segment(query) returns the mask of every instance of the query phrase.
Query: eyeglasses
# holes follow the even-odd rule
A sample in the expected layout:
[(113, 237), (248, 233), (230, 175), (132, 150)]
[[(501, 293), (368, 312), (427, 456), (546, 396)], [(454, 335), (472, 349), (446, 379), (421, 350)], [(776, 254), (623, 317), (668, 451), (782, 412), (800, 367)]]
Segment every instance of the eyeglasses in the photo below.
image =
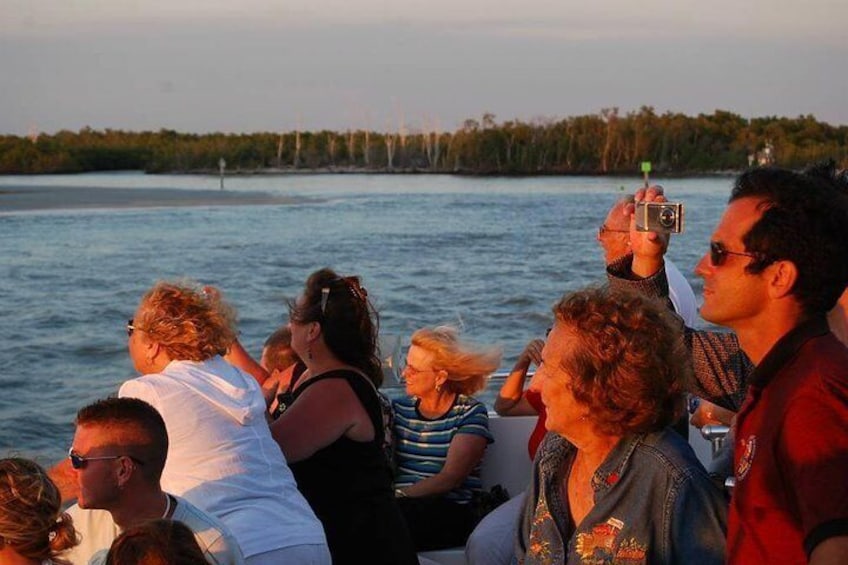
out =
[(128, 337), (132, 336), (133, 332), (136, 330), (136, 326), (134, 324), (134, 318), (130, 318), (127, 322), (126, 327), (126, 329)]
[(433, 369), (419, 369), (410, 364), (407, 363), (403, 372), (408, 371), (413, 374), (420, 374), (425, 373), (432, 372), (435, 370)]
[(722, 243), (714, 241), (710, 241), (710, 260), (713, 266), (717, 267), (723, 265), (726, 261), (727, 257), (730, 255), (742, 256), (752, 258), (759, 258), (760, 254), (739, 252), (735, 252), (727, 250)]
[(140, 465), (144, 464), (134, 457), (127, 455), (101, 456), (97, 457), (84, 457), (74, 452), (72, 447), (68, 452), (68, 457), (73, 468), (77, 470), (84, 469), (89, 461), (102, 460), (114, 460), (123, 457), (128, 457), (134, 462)]
[(602, 237), (606, 233), (629, 233), (629, 230), (617, 229), (611, 228), (605, 225), (607, 224), (603, 224), (599, 226), (597, 231), (598, 237)]

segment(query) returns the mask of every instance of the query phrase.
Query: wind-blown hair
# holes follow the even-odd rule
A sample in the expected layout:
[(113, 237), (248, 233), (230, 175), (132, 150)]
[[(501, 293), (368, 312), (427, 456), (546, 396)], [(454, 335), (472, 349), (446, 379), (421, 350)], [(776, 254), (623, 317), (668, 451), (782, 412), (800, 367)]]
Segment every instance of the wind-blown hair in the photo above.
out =
[(34, 462), (23, 458), (0, 459), (0, 548), (7, 545), (23, 558), (65, 565), (69, 562), (60, 557), (60, 553), (75, 546), (78, 542), (72, 519), (68, 514), (61, 512), (61, 496), (58, 489), (42, 468)]
[(447, 380), (444, 385), (448, 391), (460, 394), (470, 395), (484, 388), (488, 378), (499, 366), (501, 361), (501, 352), (499, 348), (480, 348), (460, 341), (458, 329), (448, 326), (441, 326), (432, 329), (428, 328), (420, 329), (411, 336), (411, 345), (419, 347), (433, 355), (432, 369), (447, 371)]
[(319, 322), (325, 344), (337, 359), (360, 370), (378, 387), (382, 384), (383, 375), (377, 347), (379, 316), (368, 298), (366, 289), (361, 286), (359, 276), (341, 277), (328, 267), (312, 273), (306, 282), (300, 303), (289, 300), (289, 317), (293, 322), (303, 324), (313, 322)]
[(605, 286), (582, 290), (564, 296), (553, 308), (556, 321), (565, 327), (573, 343), (559, 361), (560, 369), (571, 377), (572, 393), (577, 401), (589, 407), (588, 418), (601, 434), (624, 435), (657, 431), (674, 422), (682, 413), (684, 389), (691, 373), (682, 333), (667, 308), (646, 296)]
[(113, 541), (106, 558), (106, 565), (207, 565), (207, 561), (191, 529), (182, 522), (165, 519), (156, 519), (127, 529)]
[(134, 321), (138, 330), (146, 332), (147, 336), (164, 348), (171, 360), (203, 361), (218, 355), (224, 355), (237, 337), (235, 310), (224, 302), (220, 294), (204, 292), (196, 283), (159, 281), (141, 299), (140, 317)]
[(142, 463), (136, 468), (148, 482), (158, 484), (166, 461), (169, 443), (166, 427), (163, 419), (157, 410), (145, 401), (134, 398), (118, 398), (112, 397), (97, 401), (84, 407), (78, 411), (75, 422), (77, 426), (96, 426), (102, 429), (114, 446), (120, 447), (123, 453)]
[(745, 268), (751, 275), (760, 273), (777, 260), (789, 260), (797, 267), (798, 276), (791, 292), (807, 314), (824, 314), (832, 308), (848, 284), (848, 177), (845, 172), (837, 174), (835, 164), (831, 161), (811, 168), (802, 173), (776, 168), (755, 169), (742, 174), (735, 183), (729, 202), (742, 198), (761, 198), (762, 216), (743, 238), (746, 250), (757, 255)]

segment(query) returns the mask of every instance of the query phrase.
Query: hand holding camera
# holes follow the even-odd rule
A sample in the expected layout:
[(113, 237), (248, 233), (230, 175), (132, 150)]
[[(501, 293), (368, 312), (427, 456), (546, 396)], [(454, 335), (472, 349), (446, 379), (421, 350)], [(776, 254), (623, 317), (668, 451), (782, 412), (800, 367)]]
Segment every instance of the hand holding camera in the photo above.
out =
[(636, 202), (634, 213), (635, 223), (635, 230), (642, 232), (656, 232), (679, 233), (683, 232), (684, 222), (684, 208), (682, 203), (662, 202), (650, 202), (642, 200)]
[(641, 277), (651, 276), (663, 266), (663, 257), (667, 249), (671, 233), (679, 233), (683, 226), (683, 204), (666, 202), (662, 187), (657, 185), (638, 189), (634, 197), (635, 203), (627, 208), (627, 213), (631, 213), (631, 226), (630, 239), (633, 256), (632, 273)]

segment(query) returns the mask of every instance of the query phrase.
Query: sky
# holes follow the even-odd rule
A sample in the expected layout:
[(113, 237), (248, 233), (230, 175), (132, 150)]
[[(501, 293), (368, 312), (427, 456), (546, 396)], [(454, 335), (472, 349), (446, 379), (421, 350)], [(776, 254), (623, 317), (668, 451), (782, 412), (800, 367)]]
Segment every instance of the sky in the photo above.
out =
[(650, 105), (658, 112), (709, 113), (721, 108), (747, 117), (812, 115), (833, 125), (848, 124), (848, 3), (844, 0), (593, 0), (141, 0), (0, 0), (0, 134), (54, 133), (59, 130), (101, 129), (245, 132), (367, 128), (378, 131), (453, 130), (488, 111), (499, 121), (553, 119), (599, 112), (603, 108), (618, 107), (623, 114)]

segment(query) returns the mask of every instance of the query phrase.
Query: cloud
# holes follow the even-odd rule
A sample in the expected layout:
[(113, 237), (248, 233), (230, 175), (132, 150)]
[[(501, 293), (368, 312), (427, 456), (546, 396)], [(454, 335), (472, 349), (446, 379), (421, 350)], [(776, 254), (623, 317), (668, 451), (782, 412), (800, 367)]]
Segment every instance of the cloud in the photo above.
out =
[[(477, 0), (417, 2), (267, 2), (252, 0), (242, 3), (175, 1), (171, 12), (164, 2), (1, 0), (0, 27), (10, 25), (4, 15), (38, 20), (37, 32), (0, 33), (0, 68), (4, 69), (4, 88), (0, 90), (0, 132), (25, 133), (35, 124), (43, 131), (84, 127), (142, 129), (172, 128), (189, 131), (273, 131), (292, 129), (384, 128), (404, 122), (409, 127), (437, 122), (447, 130), (488, 110), (501, 119), (588, 114), (613, 105), (625, 111), (649, 104), (659, 111), (710, 112), (719, 107), (747, 116), (813, 114), (832, 123), (848, 123), (848, 111), (842, 99), (848, 88), (848, 75), (839, 72), (848, 56), (846, 41), (831, 42), (824, 32), (814, 40), (797, 38), (798, 30), (829, 29), (843, 20), (814, 17), (828, 2), (814, 0), (804, 8), (809, 11), (790, 34), (785, 14), (771, 20), (755, 18), (762, 2), (754, 0), (751, 9), (717, 1), (727, 9), (722, 20), (713, 5), (689, 12), (689, 2), (623, 4), (605, 14), (596, 4), (531, 0), (524, 5), (497, 3), (484, 10)], [(778, 0), (771, 11), (781, 13), (784, 0)]]
[(794, 37), (829, 43), (844, 40), (843, 23), (848, 15), (848, 3), (841, 0), (745, 0), (713, 0), (709, 2), (690, 0), (605, 0), (591, 3), (584, 0), (525, 0), (521, 1), (460, 0), (270, 0), (120, 0), (4, 0), (0, 8), (0, 31), (13, 37), (71, 35), (80, 31), (97, 34), (106, 28), (155, 30), (158, 26), (223, 27), (288, 30), (300, 28), (378, 25), (388, 29), (401, 25), (421, 26), (431, 29), (457, 29), (470, 34), (501, 35), (555, 39), (586, 39), (660, 37), (666, 38), (713, 37), (717, 40), (728, 36), (754, 38)]

